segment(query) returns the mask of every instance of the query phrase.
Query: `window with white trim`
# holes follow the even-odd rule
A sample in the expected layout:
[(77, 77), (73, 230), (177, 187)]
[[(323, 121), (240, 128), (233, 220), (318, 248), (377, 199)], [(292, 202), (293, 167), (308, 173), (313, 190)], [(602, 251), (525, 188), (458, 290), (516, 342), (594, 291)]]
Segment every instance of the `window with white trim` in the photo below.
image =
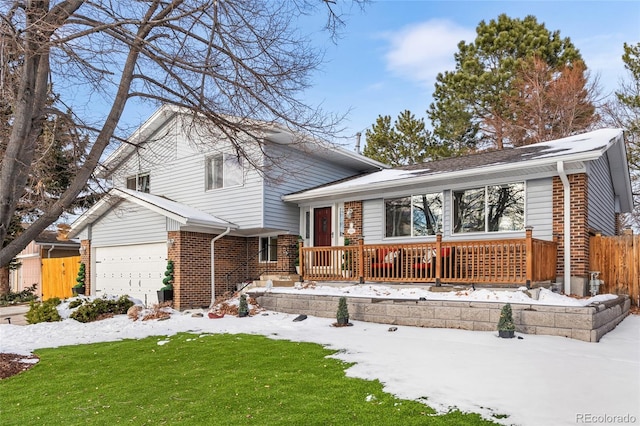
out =
[(272, 237), (260, 237), (260, 255), (259, 257), (261, 262), (277, 262), (277, 236)]
[(208, 190), (243, 185), (244, 173), (242, 158), (234, 155), (224, 154), (220, 154), (206, 158), (206, 189)]
[(127, 178), (126, 185), (127, 189), (130, 189), (142, 192), (149, 193), (150, 191), (150, 173), (145, 173), (143, 174), (138, 174), (131, 176)]
[(405, 236), (414, 237), (434, 235), (442, 229), (442, 213), (443, 209), (442, 200), (442, 193), (429, 193), (389, 199), (385, 199), (385, 237), (398, 237)]
[(459, 233), (519, 231), (524, 229), (524, 221), (525, 191), (524, 182), (499, 185), (489, 185), (484, 187), (462, 190), (452, 190), (453, 204), (453, 233)]

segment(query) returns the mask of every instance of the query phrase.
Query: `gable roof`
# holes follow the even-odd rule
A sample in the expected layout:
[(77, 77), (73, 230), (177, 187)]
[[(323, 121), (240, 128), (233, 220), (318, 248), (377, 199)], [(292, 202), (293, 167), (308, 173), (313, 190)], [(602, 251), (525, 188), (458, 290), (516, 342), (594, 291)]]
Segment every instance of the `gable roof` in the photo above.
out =
[(615, 192), (620, 196), (622, 211), (630, 211), (633, 205), (630, 180), (622, 129), (600, 129), (591, 132), (546, 142), (515, 148), (482, 152), (473, 154), (389, 169), (361, 175), (284, 196), (283, 201), (298, 202), (352, 195), (356, 192), (362, 194), (376, 194), (383, 190), (423, 183), (431, 183), (469, 176), (479, 176), (492, 172), (515, 172), (529, 168), (542, 167), (548, 170), (549, 175), (557, 175), (556, 166), (558, 162), (581, 162), (597, 160), (608, 152), (609, 167), (613, 170), (612, 177)]
[(225, 228), (237, 229), (237, 225), (196, 209), (163, 197), (128, 189), (122, 189), (114, 188), (107, 193), (102, 199), (95, 204), (72, 223), (69, 235), (71, 237), (75, 236), (88, 225), (94, 222), (121, 201), (126, 200), (174, 220), (184, 225), (205, 227), (219, 229), (227, 229)]
[[(246, 125), (263, 134), (265, 139), (277, 144), (290, 146), (334, 163), (364, 171), (377, 170), (390, 167), (389, 166), (360, 154), (332, 143), (295, 134), (289, 130), (275, 124), (256, 120), (228, 117), (230, 121), (241, 121)], [(172, 105), (164, 104), (153, 114), (123, 143), (112, 153), (108, 156), (102, 164), (98, 174), (102, 178), (108, 177), (111, 173), (124, 163), (129, 156), (135, 153), (137, 148), (142, 145), (158, 130), (181, 114), (188, 115), (193, 113), (182, 108)]]

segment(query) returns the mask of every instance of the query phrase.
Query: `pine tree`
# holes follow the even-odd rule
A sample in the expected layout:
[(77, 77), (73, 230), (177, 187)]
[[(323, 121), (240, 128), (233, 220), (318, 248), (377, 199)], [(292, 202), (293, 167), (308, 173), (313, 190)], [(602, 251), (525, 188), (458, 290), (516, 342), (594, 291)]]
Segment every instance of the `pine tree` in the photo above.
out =
[(507, 331), (511, 331), (515, 330), (515, 325), (513, 321), (512, 310), (511, 306), (508, 302), (502, 308), (497, 328), (498, 330)]
[(336, 320), (337, 318), (337, 324), (341, 325), (345, 325), (349, 323), (349, 315), (346, 298), (345, 296), (339, 298), (338, 308), (337, 313)]
[[(559, 31), (551, 32), (533, 16), (528, 16), (523, 19), (515, 19), (502, 14), (495, 20), (480, 22), (476, 29), (477, 37), (473, 43), (461, 42), (455, 56), (456, 70), (439, 74), (436, 79), (433, 102), (428, 111), (437, 138), (455, 143), (458, 147), (467, 149), (490, 147), (501, 149), (506, 146), (519, 144), (509, 132), (508, 122), (519, 113), (508, 99), (512, 96), (527, 96), (526, 91), (520, 93), (514, 84), (518, 70), (522, 69), (535, 57), (551, 70), (560, 71), (575, 68), (583, 59), (569, 38), (561, 38)], [(588, 104), (595, 94), (585, 85), (572, 88), (573, 92), (557, 99), (565, 101), (564, 110), (575, 94), (587, 90), (584, 98)], [(559, 117), (552, 117), (546, 124), (553, 127), (558, 125)], [(550, 72), (545, 83), (553, 83), (556, 74)]]

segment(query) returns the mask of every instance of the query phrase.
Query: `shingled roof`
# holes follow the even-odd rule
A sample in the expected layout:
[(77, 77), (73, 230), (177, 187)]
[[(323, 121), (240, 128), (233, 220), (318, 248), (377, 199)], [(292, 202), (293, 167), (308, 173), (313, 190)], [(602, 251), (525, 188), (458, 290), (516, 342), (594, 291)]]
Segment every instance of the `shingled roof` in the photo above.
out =
[(557, 161), (572, 162), (580, 162), (596, 160), (602, 156), (613, 146), (618, 146), (610, 156), (611, 167), (618, 168), (617, 172), (620, 176), (614, 179), (614, 183), (623, 194), (623, 198), (631, 198), (628, 167), (626, 161), (622, 129), (600, 129), (591, 132), (556, 140), (521, 147), (479, 152), (473, 154), (389, 169), (355, 176), (345, 179), (284, 196), (285, 201), (296, 202), (350, 195), (366, 191), (370, 193), (390, 188), (445, 179), (453, 179), (464, 176), (479, 176), (483, 174), (497, 172), (517, 172), (536, 167), (545, 167), (551, 173), (555, 173)]

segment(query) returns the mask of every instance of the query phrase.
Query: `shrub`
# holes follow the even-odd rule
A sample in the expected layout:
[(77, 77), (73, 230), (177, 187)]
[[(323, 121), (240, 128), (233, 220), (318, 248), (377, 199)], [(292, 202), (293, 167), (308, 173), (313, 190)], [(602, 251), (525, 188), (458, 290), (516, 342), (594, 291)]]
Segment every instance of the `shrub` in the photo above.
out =
[(28, 302), (36, 300), (38, 296), (35, 294), (37, 286), (37, 284), (33, 284), (32, 286), (26, 288), (19, 292), (10, 292), (4, 295), (0, 295), (0, 306), (3, 306)]
[(513, 321), (512, 310), (511, 306), (508, 302), (502, 308), (499, 320), (497, 327), (498, 330), (507, 331), (511, 331), (515, 330), (515, 325)]
[(116, 300), (109, 300), (102, 298), (95, 299), (91, 302), (81, 306), (69, 316), (80, 322), (86, 323), (95, 321), (109, 315), (126, 314), (129, 308), (134, 304), (129, 298), (125, 295)]
[(29, 324), (34, 324), (42, 322), (53, 322), (62, 320), (56, 308), (60, 303), (60, 298), (52, 298), (42, 302), (36, 302), (34, 301), (30, 302), (30, 308), (26, 315), (26, 319)]
[(238, 314), (240, 317), (244, 317), (248, 315), (248, 305), (246, 297), (245, 293), (244, 295), (243, 293), (240, 297), (239, 301)]
[(72, 309), (73, 309), (82, 305), (83, 304), (83, 300), (81, 299), (75, 299), (69, 303), (69, 308)]
[(339, 298), (338, 308), (336, 317), (337, 321), (337, 323), (342, 325), (347, 324), (348, 324), (349, 320), (349, 314), (347, 304), (346, 297), (343, 296)]

